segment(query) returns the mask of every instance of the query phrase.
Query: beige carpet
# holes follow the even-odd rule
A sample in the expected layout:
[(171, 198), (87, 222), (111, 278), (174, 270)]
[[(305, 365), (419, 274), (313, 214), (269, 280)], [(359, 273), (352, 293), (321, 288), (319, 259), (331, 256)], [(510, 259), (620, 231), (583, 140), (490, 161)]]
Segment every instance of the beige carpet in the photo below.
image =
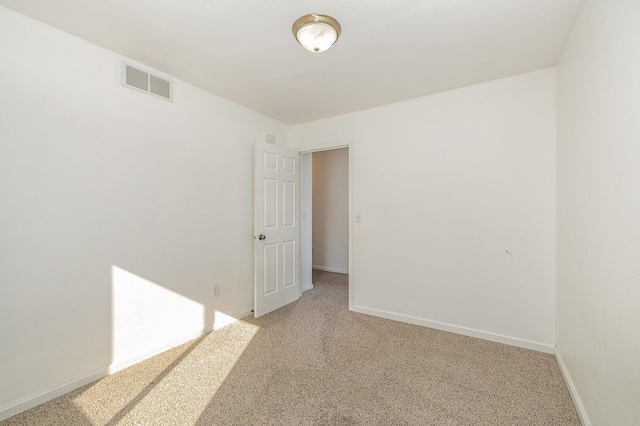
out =
[(247, 319), (176, 348), (2, 422), (2, 426), (15, 425), (580, 425), (579, 420), (554, 358), (550, 355), (350, 312), (347, 308), (347, 281), (345, 275), (313, 271), (315, 288), (305, 293), (300, 300), (259, 319)]

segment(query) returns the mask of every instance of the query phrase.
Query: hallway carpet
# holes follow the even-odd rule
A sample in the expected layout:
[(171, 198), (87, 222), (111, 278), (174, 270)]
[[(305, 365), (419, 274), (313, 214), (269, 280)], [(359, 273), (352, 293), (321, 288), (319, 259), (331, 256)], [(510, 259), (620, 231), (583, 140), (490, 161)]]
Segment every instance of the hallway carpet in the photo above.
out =
[(0, 425), (383, 425), (580, 425), (579, 420), (555, 360), (552, 355), (360, 314), (348, 311), (347, 275), (314, 271), (314, 289), (305, 293), (301, 299), (259, 319), (248, 318), (166, 352), (6, 420)]

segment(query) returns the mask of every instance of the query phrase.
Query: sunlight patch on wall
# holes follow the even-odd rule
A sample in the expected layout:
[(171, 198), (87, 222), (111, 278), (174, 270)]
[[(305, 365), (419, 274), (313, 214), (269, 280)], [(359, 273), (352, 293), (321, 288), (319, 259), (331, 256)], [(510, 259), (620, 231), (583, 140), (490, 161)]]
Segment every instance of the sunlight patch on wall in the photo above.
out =
[(238, 321), (238, 319), (234, 316), (229, 315), (215, 309), (214, 314), (214, 322), (213, 329), (218, 330), (228, 325)]
[(157, 284), (116, 266), (112, 266), (112, 367), (127, 363), (136, 362), (152, 354), (157, 353), (159, 349), (171, 347), (178, 342), (183, 342), (186, 337), (193, 337), (202, 331), (205, 309), (203, 305)]

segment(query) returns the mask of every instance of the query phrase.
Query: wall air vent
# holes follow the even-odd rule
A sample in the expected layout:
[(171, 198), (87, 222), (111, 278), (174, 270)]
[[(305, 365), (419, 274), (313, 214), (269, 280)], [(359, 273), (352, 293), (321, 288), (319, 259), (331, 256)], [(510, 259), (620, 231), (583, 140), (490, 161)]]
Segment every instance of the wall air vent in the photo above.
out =
[(121, 85), (156, 96), (169, 101), (172, 101), (172, 81), (166, 79), (142, 70), (137, 67), (123, 61), (121, 70)]

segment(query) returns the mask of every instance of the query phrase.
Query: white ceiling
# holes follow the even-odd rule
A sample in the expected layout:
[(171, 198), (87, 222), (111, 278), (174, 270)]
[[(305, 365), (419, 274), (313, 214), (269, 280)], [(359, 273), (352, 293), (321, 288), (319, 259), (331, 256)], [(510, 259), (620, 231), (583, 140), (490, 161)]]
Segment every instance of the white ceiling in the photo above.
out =
[[(259, 112), (291, 124), (311, 121), (556, 65), (563, 46), (582, 0), (322, 0), (107, 0), (0, 0), (1, 4)], [(298, 17), (311, 12), (329, 14), (338, 19), (342, 27), (341, 39), (323, 55), (310, 53), (297, 44), (291, 33), (291, 26)]]

